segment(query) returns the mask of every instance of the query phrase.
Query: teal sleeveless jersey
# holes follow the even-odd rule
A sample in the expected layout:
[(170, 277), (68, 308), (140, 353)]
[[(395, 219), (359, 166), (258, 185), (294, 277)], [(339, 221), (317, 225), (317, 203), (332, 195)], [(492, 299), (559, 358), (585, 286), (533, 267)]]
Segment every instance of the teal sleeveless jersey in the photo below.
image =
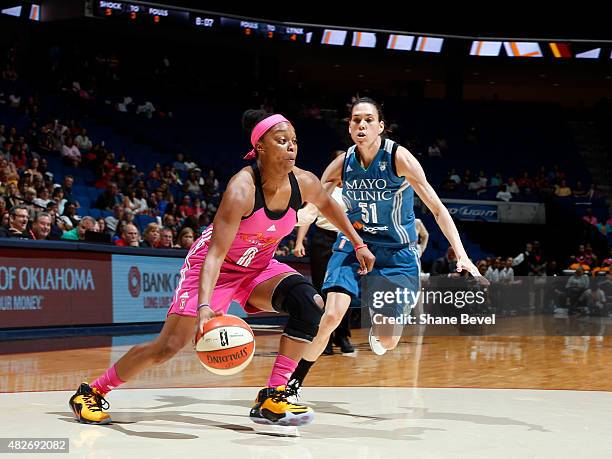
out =
[(398, 176), (395, 170), (395, 154), (399, 144), (387, 139), (383, 139), (380, 148), (372, 162), (367, 169), (362, 166), (357, 156), (356, 146), (354, 145), (348, 149), (343, 166), (343, 178), (342, 191), (343, 199), (347, 207), (347, 214), (354, 227), (365, 242), (371, 244), (389, 247), (402, 247), (416, 241), (417, 237), (414, 222), (415, 218), (413, 209), (414, 199), (414, 192), (412, 187), (405, 178)]

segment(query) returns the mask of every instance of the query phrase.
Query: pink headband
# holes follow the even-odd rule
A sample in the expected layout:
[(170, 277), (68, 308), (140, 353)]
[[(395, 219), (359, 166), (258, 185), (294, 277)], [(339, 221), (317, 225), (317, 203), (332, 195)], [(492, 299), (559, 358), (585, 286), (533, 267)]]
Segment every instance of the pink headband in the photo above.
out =
[(256, 144), (265, 133), (271, 128), (277, 124), (284, 122), (290, 123), (284, 116), (277, 114), (268, 117), (259, 122), (253, 129), (251, 135), (251, 142), (253, 149), (245, 155), (243, 159), (248, 160), (256, 157), (255, 148)]

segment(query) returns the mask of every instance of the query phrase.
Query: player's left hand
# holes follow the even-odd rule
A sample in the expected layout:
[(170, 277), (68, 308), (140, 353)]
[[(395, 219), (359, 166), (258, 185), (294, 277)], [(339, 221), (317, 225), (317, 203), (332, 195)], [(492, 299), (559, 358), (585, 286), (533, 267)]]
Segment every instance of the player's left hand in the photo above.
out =
[(468, 271), (481, 285), (490, 285), (489, 280), (482, 276), (478, 269), (469, 258), (466, 256), (461, 258), (457, 261), (456, 270), (457, 272)]
[(370, 251), (367, 247), (362, 247), (356, 251), (356, 256), (360, 264), (360, 267), (357, 274), (364, 275), (368, 273), (372, 270), (375, 261), (375, 257)]

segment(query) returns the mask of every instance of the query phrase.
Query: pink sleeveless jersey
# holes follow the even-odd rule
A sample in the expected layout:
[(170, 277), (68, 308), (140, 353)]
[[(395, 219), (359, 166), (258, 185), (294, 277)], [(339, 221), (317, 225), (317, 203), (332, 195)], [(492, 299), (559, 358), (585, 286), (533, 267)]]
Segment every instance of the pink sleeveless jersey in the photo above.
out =
[[(238, 301), (243, 307), (255, 286), (281, 273), (296, 272), (292, 268), (273, 259), (276, 248), (282, 239), (293, 231), (297, 220), (297, 212), (302, 204), (301, 196), (295, 175), (291, 172), (289, 176), (292, 192), (286, 211), (276, 212), (271, 211), (266, 207), (259, 170), (253, 165), (256, 186), (254, 211), (250, 215), (242, 219), (235, 238), (230, 247), (221, 268), (219, 278), (214, 291), (210, 306), (217, 312), (226, 312), (232, 300)], [(205, 260), (214, 225), (210, 224), (195, 242), (188, 254), (180, 272), (180, 278), (169, 313), (176, 313), (184, 315), (197, 315), (197, 295), (199, 283), (199, 273)]]

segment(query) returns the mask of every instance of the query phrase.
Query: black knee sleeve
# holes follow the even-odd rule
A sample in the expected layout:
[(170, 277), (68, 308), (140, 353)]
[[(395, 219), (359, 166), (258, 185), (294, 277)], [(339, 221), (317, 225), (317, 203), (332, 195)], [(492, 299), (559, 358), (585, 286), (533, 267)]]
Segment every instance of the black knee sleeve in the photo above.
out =
[(279, 312), (285, 312), (289, 315), (289, 319), (283, 333), (293, 339), (311, 342), (318, 333), (319, 325), (323, 312), (322, 307), (317, 304), (316, 299), (318, 297), (322, 303), (321, 297), (309, 281), (301, 275), (292, 275), (283, 279), (277, 286), (272, 297), (272, 304), (275, 310)]

